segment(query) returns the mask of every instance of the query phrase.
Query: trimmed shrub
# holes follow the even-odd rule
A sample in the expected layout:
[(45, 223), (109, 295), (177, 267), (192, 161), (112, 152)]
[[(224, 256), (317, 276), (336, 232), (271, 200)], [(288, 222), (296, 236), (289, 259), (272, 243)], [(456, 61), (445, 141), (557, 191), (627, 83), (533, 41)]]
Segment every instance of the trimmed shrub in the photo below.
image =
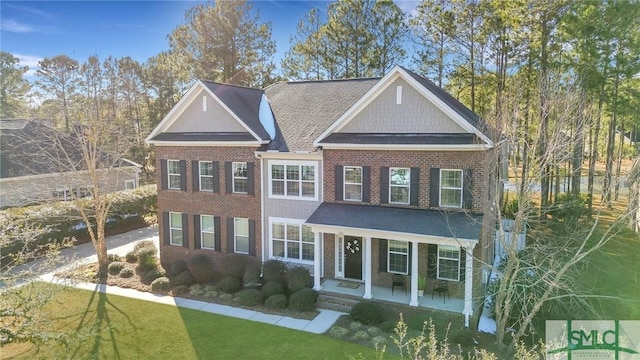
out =
[(243, 279), (250, 256), (241, 254), (227, 254), (222, 260), (222, 273), (224, 277), (233, 277), (243, 282)]
[(280, 282), (284, 283), (284, 276), (286, 268), (285, 264), (281, 261), (277, 260), (267, 260), (263, 265), (263, 277), (266, 282), (274, 281), (276, 282)]
[(259, 284), (260, 282), (261, 268), (261, 264), (259, 260), (253, 257), (249, 257), (247, 261), (245, 272), (243, 278), (243, 284)]
[(133, 263), (137, 262), (138, 258), (138, 257), (135, 251), (128, 251), (125, 256), (126, 262)]
[(161, 277), (151, 282), (151, 287), (152, 291), (165, 291), (169, 290), (170, 286), (170, 282), (168, 278), (166, 277)]
[(224, 301), (231, 301), (233, 299), (233, 295), (232, 294), (224, 293), (222, 294), (220, 294), (219, 298)]
[(142, 248), (136, 252), (138, 259), (138, 263), (139, 269), (143, 272), (156, 268), (158, 266), (157, 253), (155, 246), (153, 247), (146, 247)]
[(374, 337), (373, 337), (370, 342), (372, 346), (376, 347), (377, 346), (387, 345), (388, 340), (386, 336), (379, 335)]
[(367, 328), (367, 332), (373, 336), (383, 335), (382, 334), (382, 330), (379, 328), (375, 326), (370, 326), (368, 327)]
[(193, 296), (199, 296), (204, 294), (204, 287), (202, 284), (198, 284), (198, 283), (191, 286), (190, 286), (189, 290), (189, 294)]
[(396, 322), (391, 320), (386, 320), (388, 321), (384, 321), (377, 325), (377, 326), (382, 332), (389, 333), (393, 333), (397, 324)]
[(210, 291), (214, 291), (216, 289), (215, 285), (211, 284), (206, 284), (204, 287), (204, 291), (206, 292)]
[(120, 256), (117, 254), (108, 254), (107, 256), (109, 263), (120, 261)]
[(123, 268), (119, 273), (119, 276), (123, 278), (129, 278), (133, 276), (134, 275), (134, 271), (131, 269), (127, 268)]
[(365, 341), (369, 339), (370, 337), (370, 335), (365, 331), (357, 331), (352, 337), (353, 340), (358, 341)]
[(267, 299), (276, 294), (285, 294), (285, 288), (283, 283), (281, 282), (269, 281), (262, 286), (261, 291), (264, 298)]
[(235, 294), (235, 298), (238, 304), (245, 306), (254, 306), (258, 305), (262, 303), (262, 295), (260, 291), (255, 289), (245, 289), (240, 291)]
[(157, 248), (152, 240), (141, 240), (143, 241), (139, 241), (134, 245), (133, 252), (137, 253), (140, 250), (144, 248), (151, 247), (152, 247), (155, 249)]
[(185, 285), (177, 285), (179, 286), (172, 287), (172, 293), (174, 296), (188, 293), (189, 289), (189, 287)]
[(265, 304), (266, 307), (274, 309), (283, 309), (287, 308), (287, 299), (285, 295), (283, 294), (274, 294), (266, 299)]
[(161, 277), (165, 277), (167, 275), (165, 270), (163, 268), (159, 268), (157, 267), (146, 272), (143, 277), (143, 282), (146, 283), (150, 283), (154, 281), (156, 279)]
[(214, 298), (218, 296), (218, 292), (214, 290), (209, 290), (204, 293), (204, 296), (207, 298)]
[(289, 299), (289, 309), (296, 311), (309, 311), (314, 309), (318, 294), (315, 290), (308, 288), (302, 288), (296, 292), (291, 295)]
[(186, 271), (188, 271), (188, 265), (186, 261), (181, 259), (181, 260), (174, 261), (171, 265), (170, 270), (172, 275), (176, 275)]
[(357, 330), (361, 328), (362, 326), (362, 324), (356, 321), (350, 324), (350, 329), (353, 330)]
[(197, 283), (204, 283), (209, 282), (212, 278), (214, 265), (213, 260), (211, 257), (204, 254), (197, 254), (189, 259), (187, 263), (188, 269), (191, 274)]
[(219, 281), (216, 285), (217, 289), (218, 290), (228, 294), (232, 294), (242, 289), (242, 285), (238, 279), (234, 277), (228, 276)]
[(193, 284), (194, 280), (192, 276), (189, 271), (183, 271), (171, 279), (172, 287), (179, 286), (187, 286), (187, 287)]
[(332, 337), (339, 338), (343, 338), (348, 335), (349, 331), (348, 329), (336, 325), (331, 327), (329, 331), (329, 335)]
[(373, 302), (369, 301), (361, 301), (353, 307), (351, 311), (349, 316), (351, 320), (361, 322), (359, 323), (370, 325), (375, 325), (380, 324), (383, 320), (383, 316), (381, 307), (377, 304)]
[(298, 266), (287, 270), (286, 274), (287, 284), (289, 289), (292, 293), (297, 291), (303, 288), (311, 288), (313, 285), (313, 281), (310, 273), (308, 269), (304, 267)]
[(117, 261), (115, 262), (113, 262), (108, 265), (108, 270), (109, 274), (116, 275), (125, 267), (125, 263)]

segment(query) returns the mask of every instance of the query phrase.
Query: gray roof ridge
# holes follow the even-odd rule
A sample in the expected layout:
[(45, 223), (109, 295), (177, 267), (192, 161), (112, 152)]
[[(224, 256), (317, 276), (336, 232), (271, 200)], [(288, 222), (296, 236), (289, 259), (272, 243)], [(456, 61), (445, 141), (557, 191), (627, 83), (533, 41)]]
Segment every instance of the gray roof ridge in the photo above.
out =
[(250, 90), (263, 92), (265, 90), (263, 89), (233, 84), (223, 83), (205, 79), (198, 79), (203, 82), (211, 84), (223, 86), (234, 87), (240, 89)]
[(355, 81), (359, 81), (380, 80), (382, 77), (359, 77), (357, 78), (349, 78), (331, 79), (309, 80), (294, 80), (280, 81), (270, 85), (265, 88), (266, 89), (272, 86), (280, 84), (291, 84), (293, 85), (298, 84), (321, 83), (342, 82)]

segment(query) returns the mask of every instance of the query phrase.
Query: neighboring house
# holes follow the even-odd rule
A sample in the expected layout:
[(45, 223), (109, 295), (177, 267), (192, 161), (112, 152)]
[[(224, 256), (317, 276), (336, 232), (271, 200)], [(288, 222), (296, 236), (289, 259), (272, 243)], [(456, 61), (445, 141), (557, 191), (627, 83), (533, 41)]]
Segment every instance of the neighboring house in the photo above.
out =
[(453, 311), (464, 314), (467, 321), (473, 312), (473, 293), (482, 287), (477, 269), (493, 260), (493, 225), (496, 219), (490, 209), (497, 190), (495, 146), (488, 130), (477, 116), (433, 83), (400, 66), (382, 78), (277, 83), (262, 90), (198, 81), (146, 139), (156, 146), (157, 162), (160, 170), (158, 200), (162, 263), (168, 263), (200, 253), (219, 256), (223, 253), (247, 253), (263, 260), (281, 259), (289, 263), (309, 267), (314, 277), (314, 288), (318, 290), (328, 287), (332, 279), (347, 279), (362, 283), (360, 294), (367, 299), (376, 299), (378, 288), (391, 288), (393, 274), (401, 274), (406, 280), (411, 295), (403, 301), (412, 306), (430, 306), (417, 297), (418, 276), (448, 281)]
[[(72, 137), (56, 130), (43, 120), (4, 119), (0, 121), (0, 208), (19, 206), (54, 200), (70, 200), (74, 197), (90, 196), (91, 188), (87, 172), (82, 170), (82, 155)], [(122, 158), (121, 165), (111, 170), (111, 174), (102, 174), (105, 184), (109, 185), (108, 192), (138, 187), (141, 165)], [(67, 165), (64, 169), (51, 158), (58, 157), (64, 158), (61, 162)], [(72, 165), (78, 170), (71, 170)]]

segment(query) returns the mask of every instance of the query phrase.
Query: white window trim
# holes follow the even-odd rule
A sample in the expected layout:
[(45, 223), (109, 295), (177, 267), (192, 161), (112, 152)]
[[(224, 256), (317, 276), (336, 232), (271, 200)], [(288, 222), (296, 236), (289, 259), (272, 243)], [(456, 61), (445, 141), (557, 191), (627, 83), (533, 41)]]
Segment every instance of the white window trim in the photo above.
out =
[(73, 199), (72, 192), (67, 186), (56, 186), (56, 189), (54, 193), (56, 194), (56, 200), (61, 201), (69, 201)]
[(244, 164), (247, 171), (248, 173), (248, 166), (247, 162), (233, 162), (232, 165), (232, 193), (239, 194), (247, 194), (247, 192), (246, 191), (242, 192), (236, 191), (235, 181), (236, 179), (241, 180), (246, 180), (247, 184), (247, 186), (249, 186), (248, 181), (248, 176), (246, 177), (235, 176), (235, 170), (236, 164)]
[[(363, 188), (363, 170), (362, 166), (344, 166), (343, 169), (343, 200), (345, 201), (362, 202)], [(347, 168), (356, 169), (360, 169), (361, 176), (361, 180), (360, 183), (347, 182), (346, 177), (346, 170)], [(360, 187), (360, 199), (347, 199), (345, 198), (346, 192), (346, 186), (348, 185), (359, 185)]]
[[(124, 181), (124, 187), (126, 190), (130, 190), (135, 189), (137, 188), (136, 179), (129, 179)], [(129, 184), (133, 184), (133, 187), (129, 188), (126, 186)]]
[(202, 186), (202, 179), (205, 178), (211, 178), (213, 181), (213, 174), (211, 175), (202, 175), (201, 169), (202, 170), (201, 164), (206, 163), (210, 163), (212, 166), (212, 173), (213, 171), (213, 162), (211, 161), (199, 161), (198, 164), (198, 171), (199, 179), (198, 177), (199, 185), (199, 191), (206, 192), (213, 192), (213, 188), (209, 190), (210, 189), (203, 189)]
[[(268, 180), (269, 198), (278, 199), (289, 199), (311, 201), (318, 201), (319, 197), (318, 193), (320, 172), (318, 162), (312, 161), (291, 161), (275, 160), (273, 161), (269, 161), (268, 172)], [(314, 197), (286, 195), (286, 165), (300, 166), (309, 166), (314, 167)], [(274, 165), (283, 165), (285, 168), (285, 195), (281, 195), (273, 194), (273, 188), (272, 169)], [(303, 180), (299, 180), (299, 194), (302, 194), (302, 186)]]
[[(314, 260), (302, 260), (302, 244), (307, 242), (302, 242), (302, 230), (306, 220), (302, 219), (281, 218), (277, 217), (270, 217), (269, 220), (269, 259), (275, 259), (287, 262), (309, 265), (314, 265)], [(289, 225), (298, 225), (300, 228), (300, 239), (298, 242), (300, 247), (299, 258), (297, 259), (287, 257), (287, 245), (286, 247), (288, 241), (286, 237), (287, 233), (286, 226)], [(273, 251), (273, 224), (282, 224), (285, 226), (284, 233), (284, 243), (285, 257), (274, 256)], [(315, 254), (315, 246), (314, 249), (314, 259), (317, 254)], [(316, 240), (314, 234), (314, 243)]]
[[(410, 272), (408, 270), (409, 268), (409, 248), (410, 246), (409, 242), (405, 241), (389, 239), (388, 241), (387, 248), (387, 272), (395, 274), (399, 274), (406, 275)], [(402, 255), (407, 257), (407, 268), (405, 272), (401, 272), (393, 271), (390, 268), (391, 263), (390, 258), (390, 254), (392, 253)], [(406, 253), (394, 251), (391, 250), (391, 246), (389, 242), (394, 241), (405, 243), (407, 246), (407, 251)]]
[[(411, 203), (411, 168), (409, 167), (390, 167), (389, 170), (389, 203), (392, 204), (398, 204), (407, 205)], [(391, 182), (391, 175), (392, 169), (407, 169), (409, 172), (409, 184), (405, 186), (406, 185), (393, 185)], [(408, 188), (408, 191), (407, 202), (400, 202), (392, 201), (392, 187), (399, 187), (404, 188), (404, 187)]]
[[(205, 214), (201, 214), (200, 217), (200, 241), (201, 249), (213, 250), (217, 250), (215, 248), (215, 216), (213, 215)], [(205, 231), (204, 229), (203, 222), (202, 220), (204, 216), (211, 217), (213, 221), (214, 225), (214, 230), (212, 231)], [(214, 247), (208, 247), (204, 246), (204, 242), (203, 241), (204, 237), (203, 235), (205, 234), (212, 234), (214, 237)], [(235, 228), (235, 224), (234, 222), (234, 226)]]
[[(182, 213), (176, 212), (169, 212), (169, 227), (170, 245), (177, 246), (183, 246), (184, 242), (184, 229), (183, 225), (185, 225), (183, 223), (181, 227), (173, 227), (172, 220), (172, 215), (176, 214), (180, 216), (182, 219)], [(174, 243), (173, 238), (173, 230), (180, 230), (182, 233), (182, 243), (178, 244), (179, 243)]]
[[(437, 269), (436, 276), (438, 280), (456, 281), (460, 281), (460, 275), (461, 259), (462, 249), (458, 247), (458, 258), (445, 257), (441, 257), (440, 254), (440, 247), (443, 246), (451, 247), (455, 247), (456, 246), (446, 245), (438, 245), (437, 252)], [(458, 273), (457, 279), (446, 278), (440, 276), (440, 259), (457, 261), (458, 262), (457, 271), (457, 275)]]
[[(462, 169), (440, 169), (439, 180), (439, 207), (454, 208), (462, 208), (464, 199), (464, 173)], [(442, 192), (443, 188), (442, 183), (442, 178), (443, 180), (442, 173), (444, 171), (455, 171), (460, 173), (461, 179), (461, 188), (451, 187), (445, 187), (446, 190), (460, 190), (460, 201), (459, 206), (451, 205), (442, 205)]]
[(171, 190), (182, 190), (181, 186), (177, 187), (171, 187), (171, 176), (178, 176), (180, 180), (180, 183), (182, 183), (182, 176), (184, 176), (181, 172), (177, 173), (171, 173), (171, 168), (170, 163), (173, 162), (177, 162), (178, 164), (179, 169), (180, 167), (180, 160), (168, 159), (167, 162), (167, 188)]
[(236, 223), (238, 220), (242, 220), (247, 221), (247, 235), (246, 235), (248, 246), (250, 246), (249, 243), (250, 232), (249, 227), (249, 219), (247, 218), (234, 218), (234, 251), (235, 253), (244, 254), (249, 254), (249, 251), (245, 252), (239, 251), (237, 249), (237, 241), (239, 236), (244, 237), (245, 237), (245, 235), (239, 235), (238, 236), (237, 231), (238, 225), (237, 227)]

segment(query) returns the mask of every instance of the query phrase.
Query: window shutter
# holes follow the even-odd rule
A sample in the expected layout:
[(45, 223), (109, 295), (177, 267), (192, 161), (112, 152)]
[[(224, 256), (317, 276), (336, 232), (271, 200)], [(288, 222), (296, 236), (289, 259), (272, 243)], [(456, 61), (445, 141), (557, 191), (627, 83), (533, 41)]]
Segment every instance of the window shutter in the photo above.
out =
[(380, 170), (380, 203), (383, 204), (388, 204), (389, 202), (389, 167), (381, 167)]
[(214, 243), (215, 251), (221, 252), (221, 236), (220, 217), (215, 215), (214, 220)]
[(428, 244), (427, 249), (428, 254), (427, 259), (427, 278), (433, 279), (437, 278), (437, 245), (433, 244)]
[(460, 261), (459, 265), (460, 277), (460, 281), (465, 281), (465, 277), (466, 259), (466, 255), (467, 257), (466, 251), (464, 247), (460, 247)]
[(161, 183), (161, 189), (167, 189), (168, 187), (168, 178), (167, 161), (166, 159), (162, 159), (161, 161), (160, 159)]
[(233, 178), (232, 173), (232, 163), (230, 162), (225, 162), (225, 189), (227, 194), (231, 194), (233, 191), (233, 187), (232, 182)]
[(417, 206), (419, 205), (419, 194), (420, 188), (419, 190), (420, 174), (420, 168), (416, 167), (412, 167), (410, 170), (410, 205)]
[(385, 239), (379, 239), (379, 271), (382, 272), (387, 272), (387, 259), (388, 245), (388, 241)]
[(344, 176), (343, 166), (339, 165), (335, 165), (335, 199), (336, 201), (340, 201), (344, 200), (343, 186), (343, 182)]
[(412, 258), (413, 244), (410, 242), (408, 242), (408, 267), (407, 271), (408, 275), (411, 275), (412, 265)]
[(200, 173), (199, 165), (199, 161), (193, 159), (192, 164), (192, 192), (196, 192), (200, 190), (199, 171)]
[[(169, 245), (170, 243), (170, 227), (169, 212), (164, 212), (162, 213), (163, 219), (163, 241), (165, 245)], [(166, 160), (165, 163), (166, 165)]]
[(371, 182), (371, 167), (369, 166), (363, 166), (362, 169), (362, 202), (370, 202)]
[(187, 182), (186, 175), (187, 177), (186, 164), (186, 160), (180, 160), (181, 188), (182, 191), (186, 191), (187, 189)]
[(255, 235), (256, 237), (255, 224), (255, 220), (251, 219), (250, 218), (248, 222), (249, 228), (249, 255), (251, 256), (255, 256), (256, 254), (256, 240)]
[(465, 169), (463, 172), (463, 207), (467, 209), (472, 209), (473, 202), (472, 181), (473, 169)]
[(182, 228), (183, 236), (183, 247), (188, 248), (189, 248), (189, 242), (188, 237), (189, 233), (188, 224), (188, 218), (189, 218), (188, 214), (183, 213), (182, 216), (182, 224), (183, 230)]
[(254, 195), (254, 163), (248, 161), (247, 166), (247, 194), (250, 195)]
[(439, 207), (439, 202), (440, 172), (440, 168), (430, 168), (430, 178), (429, 207)]
[(213, 173), (212, 171), (213, 179), (213, 191), (214, 193), (218, 193), (220, 192), (219, 185), (219, 162), (217, 161), (213, 161), (212, 163)]
[(193, 215), (194, 229), (194, 248), (196, 249), (200, 249), (201, 247), (201, 232), (200, 215)]
[(227, 253), (233, 253), (234, 251), (234, 218), (227, 218)]

